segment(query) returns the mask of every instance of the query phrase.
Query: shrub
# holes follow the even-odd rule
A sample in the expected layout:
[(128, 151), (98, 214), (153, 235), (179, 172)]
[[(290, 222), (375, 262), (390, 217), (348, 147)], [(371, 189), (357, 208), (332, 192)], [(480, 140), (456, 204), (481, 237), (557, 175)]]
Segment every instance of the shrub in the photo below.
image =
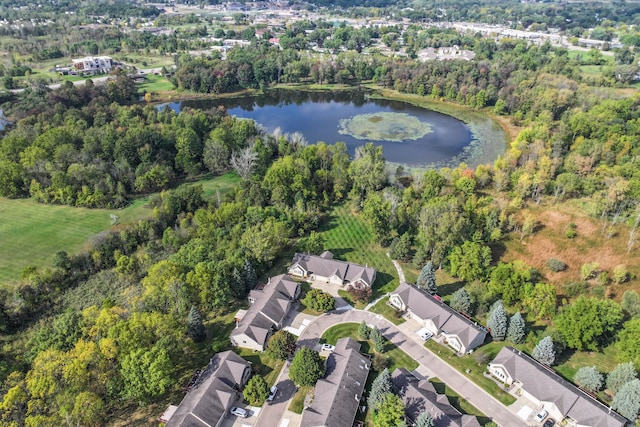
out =
[(373, 370), (380, 372), (387, 368), (389, 365), (390, 360), (389, 357), (378, 354), (374, 354), (372, 364)]
[(586, 283), (581, 281), (582, 282), (572, 282), (568, 283), (564, 286), (565, 290), (565, 294), (570, 297), (576, 297), (580, 295), (586, 294), (588, 290), (588, 287)]
[(567, 267), (567, 265), (562, 261), (558, 259), (554, 258), (551, 258), (547, 260), (546, 265), (551, 271), (558, 272), (564, 271)]
[(577, 235), (577, 228), (576, 224), (572, 222), (572, 223), (569, 224), (569, 227), (565, 234), (566, 237), (570, 239), (572, 239), (576, 237)]
[(335, 307), (335, 301), (333, 297), (329, 294), (319, 289), (311, 289), (306, 295), (302, 302), (306, 306), (316, 311), (321, 312), (327, 312), (333, 310)]
[(355, 287), (351, 285), (348, 286), (347, 291), (353, 300), (358, 303), (363, 303), (368, 302), (372, 295), (372, 291), (370, 287), (366, 286)]

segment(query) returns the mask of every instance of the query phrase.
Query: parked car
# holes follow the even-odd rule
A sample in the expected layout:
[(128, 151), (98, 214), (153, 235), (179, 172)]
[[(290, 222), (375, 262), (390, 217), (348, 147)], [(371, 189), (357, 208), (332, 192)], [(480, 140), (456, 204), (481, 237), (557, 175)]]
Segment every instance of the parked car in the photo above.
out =
[(419, 337), (425, 341), (429, 340), (433, 335), (429, 331), (422, 329), (418, 331), (418, 335), (421, 336)]
[(553, 427), (555, 424), (555, 420), (551, 418), (549, 418), (544, 422), (543, 427)]
[(275, 397), (277, 393), (278, 389), (276, 385), (272, 386), (270, 390), (269, 395), (267, 398), (267, 401), (272, 401)]
[(322, 351), (326, 351), (333, 352), (335, 350), (335, 346), (328, 344), (325, 343), (324, 345), (323, 343), (321, 347)]
[(242, 418), (247, 418), (248, 414), (248, 412), (244, 409), (237, 407), (232, 407), (230, 411), (231, 414)]
[(535, 415), (534, 420), (536, 422), (542, 422), (548, 415), (548, 411), (547, 411), (543, 409)]

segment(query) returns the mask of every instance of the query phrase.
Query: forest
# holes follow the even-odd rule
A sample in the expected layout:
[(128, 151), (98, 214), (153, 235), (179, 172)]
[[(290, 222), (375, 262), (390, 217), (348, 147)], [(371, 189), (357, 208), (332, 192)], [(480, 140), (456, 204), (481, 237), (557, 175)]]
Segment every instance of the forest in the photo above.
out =
[[(360, 55), (378, 37), (390, 46), (399, 39), (398, 28), (331, 28), (306, 22), (290, 26), (281, 37), (281, 50), (253, 37), (250, 47), (230, 49), (225, 59), (177, 54), (174, 81), (180, 94), (219, 94), (244, 90), (266, 90), (280, 84), (365, 86), (403, 99), (426, 100), (492, 114), (509, 123), (516, 132), (505, 153), (492, 164), (470, 169), (466, 165), (402, 175), (389, 170), (382, 149), (368, 142), (351, 159), (344, 144), (307, 144), (301, 136), (267, 132), (254, 123), (229, 116), (223, 109), (174, 111), (138, 101), (137, 88), (123, 72), (104, 85), (66, 83), (52, 91), (42, 81), (19, 93), (3, 92), (0, 101), (13, 122), (0, 139), (0, 196), (87, 208), (118, 208), (148, 196), (149, 217), (93, 236), (79, 253), (57, 252), (51, 266), (26, 268), (17, 287), (1, 289), (0, 424), (10, 426), (106, 425), (151, 404), (163, 404), (180, 394), (180, 383), (215, 352), (227, 349), (231, 315), (244, 304), (247, 292), (293, 251), (318, 253), (325, 249), (320, 230), (339, 206), (365, 223), (378, 248), (415, 271), (428, 266), (460, 284), (446, 301), (493, 330), (493, 339), (523, 346), (551, 364), (577, 352), (613, 352), (617, 363), (632, 362), (631, 378), (640, 366), (640, 295), (626, 285), (637, 282), (637, 265), (600, 266), (597, 259), (579, 266), (579, 277), (555, 280), (567, 267), (566, 260), (549, 256), (542, 268), (502, 257), (507, 247), (524, 246), (541, 232), (541, 219), (530, 212), (572, 204), (597, 227), (594, 233), (606, 243), (624, 241), (626, 253), (637, 254), (640, 219), (640, 174), (636, 165), (640, 150), (640, 95), (624, 91), (634, 75), (624, 72), (635, 60), (630, 50), (616, 50), (612, 65), (597, 77), (580, 72), (586, 61), (602, 59), (593, 52), (580, 61), (565, 48), (508, 39), (498, 41), (411, 26), (402, 35), (409, 56)], [(125, 36), (114, 30), (96, 30), (86, 43), (62, 47), (63, 55), (100, 53), (127, 45), (179, 53), (199, 43), (177, 37)], [(476, 52), (475, 61), (415, 61), (412, 54), (425, 47), (459, 44)], [(634, 420), (640, 405), (621, 405), (620, 383), (606, 395), (602, 381), (596, 387), (584, 371), (570, 377)], [(200, 186), (178, 184), (230, 172), (240, 176), (240, 184), (227, 194), (206, 198)], [(577, 28), (609, 24), (579, 17), (572, 4), (554, 5), (531, 21), (555, 26), (569, 15)], [(132, 4), (82, 4), (89, 13), (133, 17), (154, 15)], [(498, 5), (488, 2), (459, 9), (457, 18), (495, 23)], [(610, 20), (634, 21), (634, 4), (590, 4), (584, 10), (606, 12)], [(542, 11), (542, 5), (532, 4), (508, 10), (521, 18)], [(304, 51), (312, 42), (332, 50), (333, 55), (311, 55)], [(204, 320), (217, 334), (193, 334), (194, 324)], [(523, 331), (506, 331), (506, 315), (519, 318)], [(584, 231), (573, 224), (564, 235), (569, 244)], [(24, 52), (32, 52), (38, 44), (25, 36)], [(60, 7), (74, 8), (74, 2), (60, 2)], [(55, 57), (57, 52), (41, 51), (42, 56)], [(3, 8), (20, 2), (2, 2)]]

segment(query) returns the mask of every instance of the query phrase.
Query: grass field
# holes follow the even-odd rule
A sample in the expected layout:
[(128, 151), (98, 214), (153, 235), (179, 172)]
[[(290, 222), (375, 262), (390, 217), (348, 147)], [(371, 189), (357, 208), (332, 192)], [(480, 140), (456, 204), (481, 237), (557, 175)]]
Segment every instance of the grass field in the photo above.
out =
[(145, 82), (138, 85), (138, 93), (154, 93), (170, 91), (174, 89), (174, 85), (165, 77), (160, 75), (150, 74), (145, 74)]
[(396, 270), (391, 261), (386, 255), (385, 250), (373, 241), (371, 233), (367, 225), (363, 219), (351, 211), (350, 206), (346, 203), (335, 208), (331, 213), (328, 220), (321, 226), (320, 231), (325, 243), (325, 249), (331, 251), (335, 258), (373, 267), (377, 270), (377, 276), (373, 288), (373, 299), (396, 288), (399, 283)]
[[(64, 250), (71, 254), (82, 250), (91, 236), (111, 228), (110, 213), (119, 216), (119, 224), (129, 224), (151, 215), (152, 210), (148, 208), (146, 198), (137, 199), (128, 207), (121, 209), (90, 209), (65, 206), (40, 204), (28, 199), (10, 199), (0, 198), (0, 260), (0, 284), (12, 286), (19, 282), (22, 271), (27, 267), (32, 265), (38, 267), (50, 265), (55, 253), (60, 250)], [(222, 195), (236, 185), (240, 179), (236, 174), (228, 174), (218, 177), (205, 177), (201, 180), (182, 184), (202, 184), (205, 197), (216, 197), (217, 190)]]

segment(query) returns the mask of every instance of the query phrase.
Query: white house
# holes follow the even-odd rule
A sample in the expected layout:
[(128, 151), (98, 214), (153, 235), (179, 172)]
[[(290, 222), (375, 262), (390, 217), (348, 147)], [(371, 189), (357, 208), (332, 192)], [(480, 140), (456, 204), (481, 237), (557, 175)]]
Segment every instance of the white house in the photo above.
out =
[(549, 416), (558, 422), (565, 421), (567, 426), (574, 427), (624, 427), (629, 421), (558, 375), (550, 368), (542, 365), (527, 355), (516, 349), (509, 347), (503, 347), (488, 367), (490, 374), (501, 382), (509, 386), (513, 385), (519, 388), (519, 393), (537, 405), (537, 409), (543, 408), (549, 412)]
[(376, 270), (370, 267), (333, 259), (333, 254), (328, 251), (324, 251), (320, 256), (297, 253), (293, 257), (291, 265), (288, 271), (292, 276), (313, 280), (322, 281), (340, 286), (347, 286), (351, 285), (357, 288), (364, 287), (371, 287), (375, 281), (376, 275)]
[(238, 322), (230, 337), (232, 344), (239, 347), (248, 348), (259, 351), (264, 351), (267, 340), (271, 333), (281, 328), (283, 320), (289, 312), (293, 303), (300, 293), (300, 285), (283, 274), (269, 279), (268, 283), (260, 288), (251, 291), (248, 298), (251, 305)]
[(72, 60), (74, 68), (83, 72), (92, 74), (99, 73), (106, 73), (110, 72), (113, 68), (113, 62), (111, 57), (102, 56), (94, 57), (90, 56), (86, 57)]
[(460, 353), (465, 353), (484, 343), (486, 336), (486, 329), (456, 311), (440, 300), (413, 285), (403, 282), (390, 296), (389, 303), (401, 312), (408, 312), (435, 336), (443, 336), (448, 345)]

